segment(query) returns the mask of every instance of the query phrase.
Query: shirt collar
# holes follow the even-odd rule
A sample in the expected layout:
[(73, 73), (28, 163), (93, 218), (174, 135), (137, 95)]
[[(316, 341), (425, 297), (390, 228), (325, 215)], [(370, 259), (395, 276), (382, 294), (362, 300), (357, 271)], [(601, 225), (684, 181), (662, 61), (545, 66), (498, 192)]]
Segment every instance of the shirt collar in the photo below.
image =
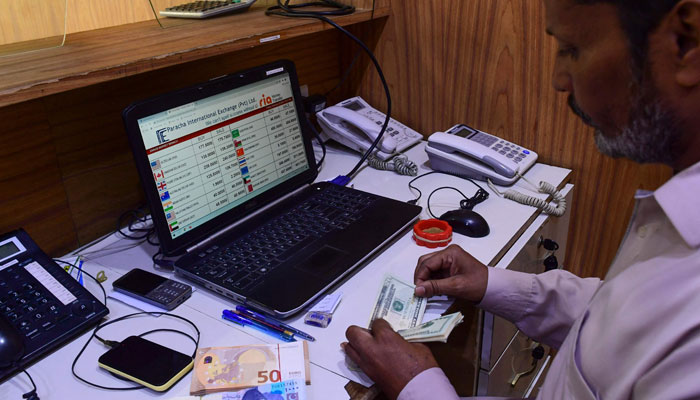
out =
[(677, 174), (654, 192), (654, 197), (676, 229), (688, 245), (694, 248), (700, 247), (700, 162), (699, 162)]

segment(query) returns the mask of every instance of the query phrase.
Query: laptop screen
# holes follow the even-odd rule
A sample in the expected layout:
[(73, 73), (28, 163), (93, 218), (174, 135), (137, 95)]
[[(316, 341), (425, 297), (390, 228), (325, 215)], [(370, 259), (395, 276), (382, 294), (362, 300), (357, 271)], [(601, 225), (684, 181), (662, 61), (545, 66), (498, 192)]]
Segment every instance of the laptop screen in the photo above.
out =
[(168, 223), (171, 237), (175, 238), (270, 189), (279, 183), (310, 168), (305, 151), (293, 96), (289, 74), (285, 73), (261, 81), (157, 113), (137, 120), (153, 175), (153, 182), (160, 196), (163, 212)]

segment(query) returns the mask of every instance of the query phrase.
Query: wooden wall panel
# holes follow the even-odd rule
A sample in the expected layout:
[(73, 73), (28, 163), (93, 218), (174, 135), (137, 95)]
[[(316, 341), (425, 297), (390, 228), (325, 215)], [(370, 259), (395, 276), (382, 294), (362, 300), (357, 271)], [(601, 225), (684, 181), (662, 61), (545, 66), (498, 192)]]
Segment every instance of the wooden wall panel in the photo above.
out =
[[(569, 111), (564, 94), (556, 93), (551, 86), (551, 74), (554, 63), (555, 42), (545, 34), (543, 2), (526, 0), (418, 1), (390, 0), (393, 13), (378, 43), (377, 54), (392, 89), (393, 116), (426, 135), (462, 122), (536, 150), (542, 162), (570, 168), (574, 171), (572, 181), (576, 186), (565, 267), (582, 276), (603, 276), (614, 256), (631, 214), (633, 193), (638, 188), (653, 189), (670, 177), (670, 169), (659, 166), (640, 166), (626, 160), (613, 160), (600, 155), (595, 148), (591, 129), (585, 126)], [(353, 76), (362, 96), (382, 110), (385, 106), (384, 95), (375, 72), (365, 59)]]
[(11, 109), (0, 109), (0, 189), (0, 233), (20, 228), (24, 228), (42, 248), (54, 250), (55, 254), (68, 251), (78, 245), (72, 220), (67, 207), (67, 198), (61, 180), (61, 176), (50, 133), (50, 128), (44, 108), (39, 100), (19, 105)]

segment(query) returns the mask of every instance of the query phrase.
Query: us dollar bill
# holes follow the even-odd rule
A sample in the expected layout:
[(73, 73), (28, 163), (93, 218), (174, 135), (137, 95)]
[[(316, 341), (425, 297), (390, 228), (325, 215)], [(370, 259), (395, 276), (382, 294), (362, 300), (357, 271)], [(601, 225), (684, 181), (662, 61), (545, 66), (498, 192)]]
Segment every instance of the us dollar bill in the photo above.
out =
[(463, 316), (459, 311), (424, 323), (412, 328), (400, 330), (396, 332), (409, 342), (446, 342), (450, 334), (456, 325), (462, 322)]
[(383, 318), (391, 325), (394, 330), (400, 330), (414, 327), (422, 321), (427, 302), (427, 298), (417, 297), (414, 295), (415, 287), (414, 285), (404, 282), (392, 275), (388, 274), (383, 279), (368, 326), (368, 328), (375, 319)]

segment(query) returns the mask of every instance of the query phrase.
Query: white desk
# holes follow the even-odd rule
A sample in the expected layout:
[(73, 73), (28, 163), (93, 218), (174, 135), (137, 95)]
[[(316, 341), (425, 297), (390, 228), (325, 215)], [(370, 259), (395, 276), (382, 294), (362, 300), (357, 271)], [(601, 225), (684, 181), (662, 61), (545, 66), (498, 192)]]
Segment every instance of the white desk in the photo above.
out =
[[(366, 326), (382, 276), (388, 271), (411, 282), (418, 256), (435, 250), (417, 246), (408, 231), (337, 289), (343, 292), (343, 297), (330, 326), (324, 329), (303, 324), (303, 312), (286, 322), (316, 337), (317, 341), (309, 343), (312, 385), (307, 387), (310, 399), (340, 399), (349, 398), (343, 386), (350, 380), (367, 383), (366, 377), (346, 367), (340, 345), (345, 339), (344, 332), (350, 324)], [(89, 337), (87, 333), (29, 368), (42, 400), (81, 398), (117, 399), (150, 398), (169, 398), (189, 395), (190, 374), (164, 394), (146, 390), (121, 392), (97, 390), (78, 381), (70, 374), (71, 363)], [(498, 197), (484, 184), (480, 183), (492, 196), (474, 208), (490, 223), (491, 233), (485, 238), (470, 238), (456, 234), (452, 239), (484, 263), (495, 265), (538, 214), (536, 210)], [(230, 300), (199, 287), (188, 300), (173, 312), (194, 321), (201, 332), (200, 347), (239, 345), (257, 343), (275, 343), (276, 339), (255, 330), (235, 326), (221, 319), (221, 310), (234, 306)], [(104, 270), (109, 279), (104, 285), (109, 289), (113, 281), (134, 267), (153, 271), (151, 257), (157, 249), (149, 244), (138, 245), (113, 236), (80, 253), (88, 260), (84, 267), (90, 272)], [(406, 184), (413, 178), (364, 167), (352, 183), (355, 188), (401, 200), (416, 198)], [(100, 332), (102, 337), (117, 340), (158, 327), (168, 326), (191, 333), (191, 327), (176, 319), (165, 317), (155, 318), (141, 317), (112, 325)], [(77, 371), (83, 378), (107, 386), (128, 386), (97, 367), (96, 359), (107, 349), (94, 339), (78, 362)], [(348, 172), (358, 160), (358, 155), (337, 147), (330, 147), (318, 180), (327, 180)], [(432, 174), (413, 183), (424, 193), (419, 204), (424, 208), (430, 192), (440, 186), (455, 186), (471, 197), (477, 189), (468, 181), (441, 174)], [(544, 180), (559, 186), (567, 179), (570, 170), (538, 164), (525, 175), (533, 182)], [(0, 399), (18, 399), (31, 387), (25, 375), (19, 374), (0, 386)], [(457, 192), (445, 190), (435, 194), (431, 202), (432, 211), (438, 215), (448, 210), (458, 208), (460, 197)], [(152, 338), (187, 354), (194, 350), (190, 340), (177, 334), (159, 333)], [(421, 143), (407, 152), (408, 156), (419, 164), (421, 174), (429, 171), (426, 154)], [(139, 310), (110, 299), (108, 320)], [(101, 299), (102, 294), (93, 282), (86, 285)], [(422, 218), (429, 217), (426, 210)], [(74, 256), (66, 256), (71, 262)]]

